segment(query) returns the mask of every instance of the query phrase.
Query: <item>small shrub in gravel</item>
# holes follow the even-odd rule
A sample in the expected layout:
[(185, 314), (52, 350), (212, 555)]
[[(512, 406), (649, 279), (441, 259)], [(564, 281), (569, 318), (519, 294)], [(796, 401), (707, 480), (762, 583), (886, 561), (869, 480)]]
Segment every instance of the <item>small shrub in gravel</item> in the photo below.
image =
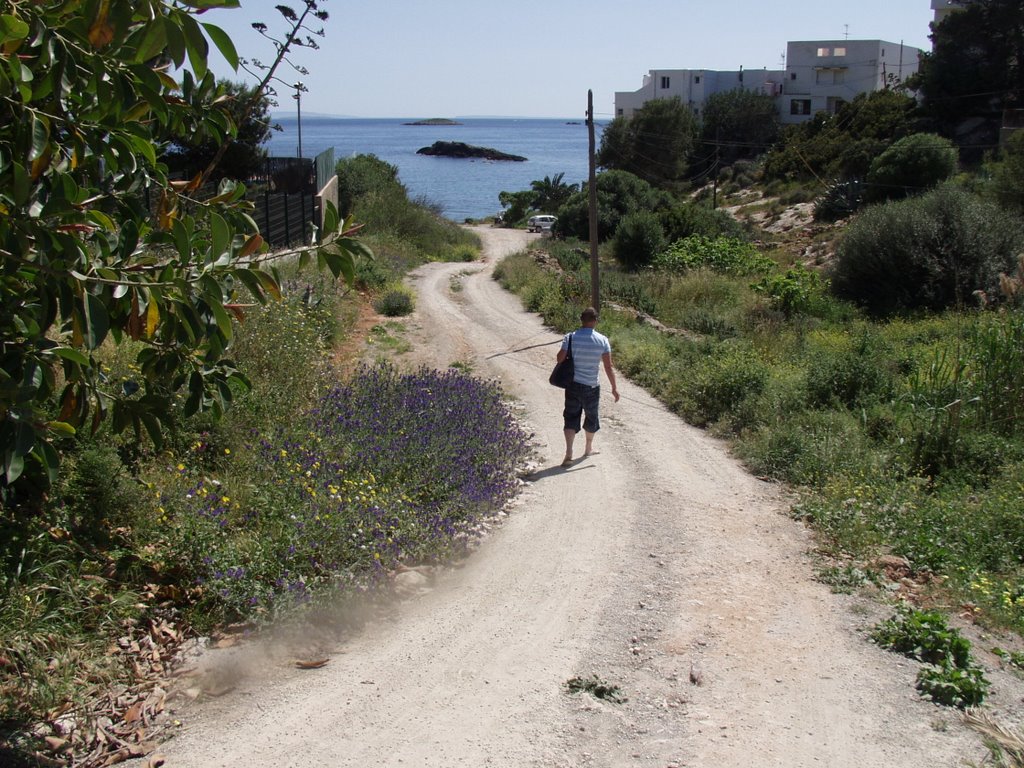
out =
[(374, 309), (380, 314), (390, 317), (399, 317), (411, 314), (415, 307), (414, 297), (411, 291), (403, 286), (395, 286), (388, 289), (374, 301)]

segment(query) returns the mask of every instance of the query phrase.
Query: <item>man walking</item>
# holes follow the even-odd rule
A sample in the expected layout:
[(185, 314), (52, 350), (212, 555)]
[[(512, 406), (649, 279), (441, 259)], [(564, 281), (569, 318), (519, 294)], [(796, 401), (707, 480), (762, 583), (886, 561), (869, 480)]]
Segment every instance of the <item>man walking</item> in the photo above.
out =
[(574, 381), (565, 391), (565, 405), (563, 415), (566, 452), (561, 466), (568, 467), (573, 463), (573, 446), (575, 438), (581, 427), (581, 416), (585, 416), (582, 422), (585, 438), (584, 458), (599, 452), (592, 448), (594, 436), (600, 427), (599, 414), (600, 389), (599, 385), (600, 369), (601, 364), (611, 384), (614, 401), (620, 400), (615, 375), (612, 367), (610, 342), (607, 337), (595, 330), (598, 319), (596, 309), (589, 307), (581, 313), (581, 327), (564, 337), (556, 360), (560, 362), (568, 356), (570, 337), (572, 341), (572, 354), (575, 370)]

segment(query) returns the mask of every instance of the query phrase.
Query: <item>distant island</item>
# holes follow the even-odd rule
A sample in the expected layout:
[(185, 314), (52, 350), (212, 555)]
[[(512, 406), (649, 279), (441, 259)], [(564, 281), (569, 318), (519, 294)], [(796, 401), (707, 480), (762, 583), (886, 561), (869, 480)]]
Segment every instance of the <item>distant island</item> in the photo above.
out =
[(474, 146), (460, 142), (451, 142), (437, 141), (432, 146), (419, 149), (416, 154), (432, 156), (459, 158), (476, 158), (499, 161), (523, 162), (528, 161), (526, 157), (506, 153), (490, 148)]
[(404, 125), (415, 126), (455, 126), (463, 124), (450, 119), (442, 118), (434, 118), (430, 119), (404, 123)]

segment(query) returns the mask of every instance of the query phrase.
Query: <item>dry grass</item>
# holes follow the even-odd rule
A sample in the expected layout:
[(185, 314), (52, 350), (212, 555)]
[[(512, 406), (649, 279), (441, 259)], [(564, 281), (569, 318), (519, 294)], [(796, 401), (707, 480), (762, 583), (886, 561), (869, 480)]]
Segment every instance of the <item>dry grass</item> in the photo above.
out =
[(1024, 736), (1020, 732), (1014, 731), (995, 721), (990, 714), (982, 710), (968, 710), (963, 717), (965, 723), (980, 733), (990, 752), (990, 759), (986, 761), (999, 768), (1024, 768)]

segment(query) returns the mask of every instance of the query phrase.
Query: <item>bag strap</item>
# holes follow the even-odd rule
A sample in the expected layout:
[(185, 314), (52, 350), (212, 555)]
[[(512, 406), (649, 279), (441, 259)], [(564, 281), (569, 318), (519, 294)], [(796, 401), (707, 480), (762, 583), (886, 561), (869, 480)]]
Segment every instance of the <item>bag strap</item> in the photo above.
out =
[(575, 332), (571, 332), (567, 335), (569, 336), (568, 347), (567, 357), (572, 357), (572, 340)]

